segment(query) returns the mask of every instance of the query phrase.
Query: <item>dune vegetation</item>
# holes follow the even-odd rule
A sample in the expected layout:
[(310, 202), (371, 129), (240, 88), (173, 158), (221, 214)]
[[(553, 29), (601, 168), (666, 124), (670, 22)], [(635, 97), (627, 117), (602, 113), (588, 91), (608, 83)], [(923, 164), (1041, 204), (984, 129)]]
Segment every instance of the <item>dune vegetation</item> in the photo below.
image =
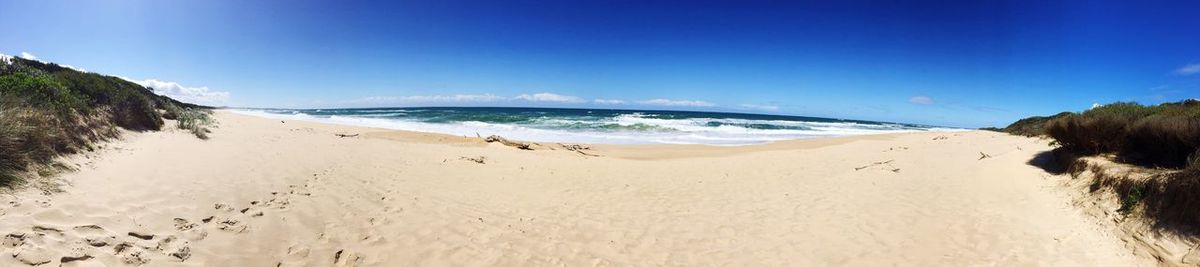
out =
[(1033, 116), (1019, 120), (1011, 124), (1004, 128), (999, 128), (989, 127), (980, 129), (1000, 132), (1004, 132), (1012, 134), (1031, 137), (1038, 136), (1045, 134), (1045, 130), (1044, 127), (1048, 121), (1073, 114), (1070, 112), (1063, 112), (1050, 116)]
[(122, 129), (133, 131), (156, 131), (164, 128), (164, 118), (177, 120), (178, 127), (189, 131), (201, 138), (207, 138), (208, 129), (212, 124), (207, 107), (179, 102), (170, 98), (154, 94), (151, 89), (117, 77), (84, 72), (51, 63), (0, 55), (0, 186), (8, 186), (30, 175), (45, 174), (63, 166), (52, 162), (56, 156), (94, 149), (95, 143), (118, 137)]
[(1074, 158), (1080, 156), (1106, 155), (1118, 162), (1139, 166), (1156, 174), (1146, 179), (1131, 179), (1120, 177), (1101, 177), (1092, 188), (1107, 187), (1118, 193), (1122, 201), (1122, 212), (1140, 212), (1148, 218), (1155, 219), (1160, 226), (1193, 234), (1200, 233), (1196, 227), (1200, 225), (1200, 101), (1194, 100), (1148, 106), (1132, 103), (1115, 103), (1094, 108), (1081, 113), (1071, 113), (1046, 121), (1043, 127), (1046, 134), (1060, 147), (1055, 150), (1060, 162), (1078, 171), (1086, 166), (1069, 166), (1078, 163)]

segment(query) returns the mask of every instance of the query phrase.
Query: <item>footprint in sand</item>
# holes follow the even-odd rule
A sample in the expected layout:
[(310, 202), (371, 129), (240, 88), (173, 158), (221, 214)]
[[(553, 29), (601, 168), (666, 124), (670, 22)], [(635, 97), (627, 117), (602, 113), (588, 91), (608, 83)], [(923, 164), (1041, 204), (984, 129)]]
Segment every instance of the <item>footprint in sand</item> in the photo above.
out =
[(240, 221), (232, 218), (229, 218), (218, 221), (217, 224), (218, 229), (230, 232), (239, 233), (243, 233), (248, 230), (248, 226), (244, 224)]
[(26, 244), (18, 248), (13, 252), (12, 257), (21, 262), (28, 265), (40, 265), (48, 263), (52, 260), (52, 252), (39, 246), (31, 245)]
[(226, 204), (222, 203), (218, 203), (214, 204), (214, 209), (221, 211), (228, 212), (232, 211), (235, 209), (234, 208)]
[(114, 246), (114, 255), (121, 259), (124, 263), (132, 265), (142, 265), (148, 263), (150, 260), (144, 257), (145, 249), (134, 245), (128, 242), (124, 242)]
[(304, 245), (293, 245), (288, 248), (287, 254), (283, 258), (283, 260), (277, 263), (276, 267), (291, 266), (304, 266), (308, 263), (307, 259), (312, 250), (309, 247)]
[(333, 257), (333, 265), (341, 267), (348, 267), (357, 266), (362, 259), (362, 258), (359, 254), (351, 252), (342, 249), (337, 251), (336, 251)]
[[(231, 215), (212, 215), (201, 220), (205, 224), (215, 222), (216, 228), (224, 231), (236, 233), (245, 233), (248, 229), (248, 225), (245, 224), (240, 220), (236, 218), (241, 216), (258, 217), (262, 216), (263, 212), (256, 209), (252, 211), (252, 207), (237, 209), (229, 205), (222, 203), (214, 203), (214, 209), (227, 214), (233, 213)], [(263, 205), (258, 200), (250, 202), (252, 206), (258, 206)], [(177, 223), (182, 223), (187, 224), (183, 221), (177, 221)]]
[(72, 230), (78, 233), (84, 238), (84, 242), (89, 245), (95, 247), (104, 247), (116, 243), (117, 237), (98, 225), (81, 225), (73, 227)]
[(156, 250), (166, 254), (171, 257), (181, 261), (185, 261), (191, 256), (189, 242), (180, 240), (174, 236), (168, 236), (159, 242), (155, 249)]
[(27, 237), (27, 233), (16, 232), (18, 233), (11, 233), (6, 235), (0, 240), (0, 244), (4, 247), (10, 248), (14, 248), (20, 246), (24, 244)]
[(11, 253), (12, 257), (20, 262), (30, 265), (39, 265), (49, 263), (52, 258), (49, 251), (37, 245), (38, 241), (30, 240), (41, 237), (36, 234), (18, 232), (8, 234), (3, 238), (2, 243), (4, 247), (10, 248), (14, 248)]
[(63, 231), (59, 229), (53, 227), (43, 226), (34, 226), (33, 225), (32, 230), (39, 235), (52, 235), (61, 236), (63, 235)]
[(199, 227), (199, 225), (182, 218), (173, 218), (174, 226), (179, 235), (183, 238), (192, 241), (197, 241), (202, 240), (207, 237), (207, 231)]

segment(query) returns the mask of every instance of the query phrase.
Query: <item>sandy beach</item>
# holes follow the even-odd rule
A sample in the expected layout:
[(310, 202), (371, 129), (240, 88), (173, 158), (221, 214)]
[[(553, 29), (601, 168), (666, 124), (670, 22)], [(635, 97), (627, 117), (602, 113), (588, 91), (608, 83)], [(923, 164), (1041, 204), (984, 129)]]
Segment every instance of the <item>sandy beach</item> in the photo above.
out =
[(204, 141), (180, 131), (129, 133), (95, 151), (67, 158), (78, 170), (57, 176), (62, 184), (56, 192), (28, 189), (0, 196), (0, 266), (85, 266), (541, 266), (977, 266), (1134, 266), (1155, 264), (1132, 254), (1112, 231), (1071, 204), (1070, 190), (1061, 186), (1062, 179), (1027, 163), (1037, 155), (1052, 148), (1044, 140), (983, 131), (910, 133), (788, 141), (761, 145), (726, 147), (691, 145), (595, 145), (576, 151), (548, 142), (526, 151), (475, 138), (269, 119), (216, 111), (219, 127)]

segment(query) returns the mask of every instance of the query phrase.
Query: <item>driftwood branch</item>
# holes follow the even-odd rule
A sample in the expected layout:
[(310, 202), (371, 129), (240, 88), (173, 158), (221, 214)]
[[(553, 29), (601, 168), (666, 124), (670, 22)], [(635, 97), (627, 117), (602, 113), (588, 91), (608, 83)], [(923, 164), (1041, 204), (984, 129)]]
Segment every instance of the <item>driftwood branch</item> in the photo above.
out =
[(573, 152), (588, 156), (601, 156), (599, 155), (593, 154), (591, 153), (583, 152), (583, 150), (592, 150), (592, 147), (582, 146), (582, 144), (569, 144), (559, 143), (558, 146), (560, 147), (564, 147), (562, 148), (570, 151), (568, 152)]
[(354, 137), (356, 137), (360, 135), (356, 133), (357, 134), (335, 134), (335, 136), (337, 136), (341, 138)]
[(530, 143), (509, 140), (505, 138), (501, 137), (497, 135), (492, 135), (485, 138), (484, 137), (484, 141), (490, 143), (494, 142), (498, 142), (504, 145), (524, 150), (533, 150)]
[(474, 162), (480, 164), (485, 164), (486, 159), (484, 156), (480, 156), (478, 157), (460, 157), (460, 160), (464, 160)]

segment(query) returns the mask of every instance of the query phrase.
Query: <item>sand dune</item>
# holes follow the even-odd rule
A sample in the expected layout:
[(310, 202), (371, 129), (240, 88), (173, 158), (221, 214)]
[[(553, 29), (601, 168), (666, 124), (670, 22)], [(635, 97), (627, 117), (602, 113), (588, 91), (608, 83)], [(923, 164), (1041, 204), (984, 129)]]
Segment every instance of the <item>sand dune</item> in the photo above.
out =
[(1059, 179), (1025, 163), (1048, 148), (1046, 141), (988, 132), (898, 134), (784, 142), (744, 147), (590, 145), (586, 155), (549, 143), (529, 151), (471, 138), (275, 120), (218, 112), (220, 126), (207, 142), (181, 132), (135, 133), (94, 153), (72, 158), (80, 170), (59, 177), (67, 184), (51, 194), (28, 190), (4, 196), (0, 205), (0, 265), (87, 266), (137, 264), (152, 266), (601, 266), (708, 265), (761, 266), (892, 265), (916, 266), (953, 265), (1137, 266), (1155, 263), (1133, 256), (1111, 232), (1073, 206)]

